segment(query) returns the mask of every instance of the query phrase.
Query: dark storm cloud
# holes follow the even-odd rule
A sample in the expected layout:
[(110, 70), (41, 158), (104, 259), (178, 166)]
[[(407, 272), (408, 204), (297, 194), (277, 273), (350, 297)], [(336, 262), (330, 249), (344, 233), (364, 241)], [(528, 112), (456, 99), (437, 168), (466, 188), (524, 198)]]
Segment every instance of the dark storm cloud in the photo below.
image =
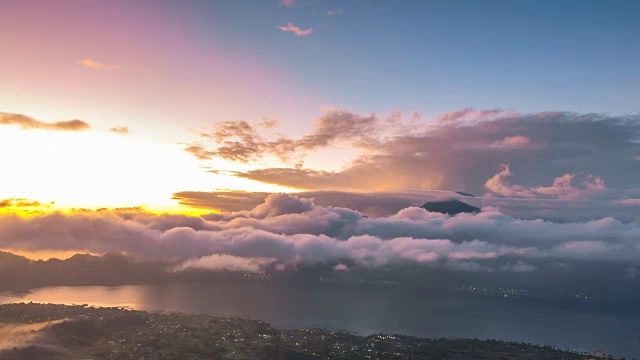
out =
[(0, 112), (0, 125), (18, 125), (24, 130), (39, 129), (43, 130), (66, 131), (80, 131), (89, 129), (91, 126), (86, 122), (78, 119), (53, 122), (43, 122), (22, 114)]

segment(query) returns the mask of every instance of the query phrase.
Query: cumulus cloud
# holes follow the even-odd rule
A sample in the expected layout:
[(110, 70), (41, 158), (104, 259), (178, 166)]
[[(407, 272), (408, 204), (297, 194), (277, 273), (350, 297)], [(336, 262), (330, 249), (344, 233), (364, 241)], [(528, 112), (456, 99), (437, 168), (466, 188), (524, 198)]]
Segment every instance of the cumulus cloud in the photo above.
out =
[(53, 122), (43, 122), (22, 114), (0, 112), (0, 125), (18, 125), (24, 130), (40, 129), (41, 130), (68, 131), (80, 131), (89, 129), (91, 126), (87, 122), (77, 119)]
[(290, 32), (294, 33), (298, 37), (310, 35), (313, 31), (313, 29), (311, 28), (304, 29), (304, 30), (296, 26), (289, 22), (286, 26), (277, 26), (275, 27), (285, 32)]
[(333, 268), (333, 270), (338, 271), (349, 271), (349, 267), (346, 265), (341, 263), (337, 263)]
[(408, 265), (454, 271), (494, 271), (527, 272), (542, 268), (550, 261), (570, 263), (584, 261), (603, 261), (624, 266), (640, 266), (639, 223), (623, 223), (610, 217), (586, 222), (558, 222), (518, 219), (487, 207), (480, 213), (451, 216), (429, 212), (419, 207), (408, 207), (391, 216), (370, 218), (348, 208), (318, 206), (311, 200), (285, 194), (269, 194), (263, 203), (250, 210), (231, 213), (210, 214), (200, 217), (180, 215), (158, 215), (133, 211), (78, 212), (69, 214), (55, 213), (26, 217), (10, 214), (0, 215), (0, 248), (31, 251), (42, 250), (60, 250), (96, 253), (121, 252), (140, 259), (152, 259), (173, 262), (177, 271), (189, 269), (258, 272), (268, 269), (296, 268), (302, 266), (329, 266), (337, 270), (345, 270), (339, 263), (351, 269), (391, 269)]
[(565, 174), (555, 178), (552, 185), (547, 187), (541, 186), (528, 188), (517, 185), (512, 185), (508, 182), (507, 178), (513, 175), (508, 164), (501, 164), (501, 170), (487, 181), (484, 186), (494, 194), (509, 197), (522, 197), (526, 198), (539, 197), (552, 197), (564, 199), (569, 199), (590, 198), (607, 193), (608, 189), (603, 181), (600, 177), (586, 176), (582, 183), (582, 188), (572, 187), (572, 182), (577, 176), (577, 174)]

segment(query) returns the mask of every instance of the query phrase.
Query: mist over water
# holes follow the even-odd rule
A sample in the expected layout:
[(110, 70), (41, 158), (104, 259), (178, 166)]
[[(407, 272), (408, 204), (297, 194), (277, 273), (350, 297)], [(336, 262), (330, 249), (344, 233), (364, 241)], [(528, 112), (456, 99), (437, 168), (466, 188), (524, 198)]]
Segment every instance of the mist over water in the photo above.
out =
[(344, 286), (336, 284), (311, 284), (299, 287), (282, 286), (266, 282), (219, 284), (188, 283), (146, 286), (130, 286), (44, 287), (22, 294), (0, 294), (0, 302), (43, 302), (105, 306), (121, 306), (150, 311), (174, 311), (216, 314), (229, 317), (239, 317), (266, 321), (279, 328), (324, 327), (352, 331), (365, 335), (376, 333), (397, 333), (423, 337), (474, 338), (489, 338), (549, 345), (564, 349), (591, 351), (598, 348), (609, 354), (631, 358), (637, 357), (633, 343), (634, 339), (640, 338), (640, 312), (619, 311), (586, 304), (579, 305), (560, 302), (506, 298), (485, 298), (435, 293), (427, 290), (396, 286)]

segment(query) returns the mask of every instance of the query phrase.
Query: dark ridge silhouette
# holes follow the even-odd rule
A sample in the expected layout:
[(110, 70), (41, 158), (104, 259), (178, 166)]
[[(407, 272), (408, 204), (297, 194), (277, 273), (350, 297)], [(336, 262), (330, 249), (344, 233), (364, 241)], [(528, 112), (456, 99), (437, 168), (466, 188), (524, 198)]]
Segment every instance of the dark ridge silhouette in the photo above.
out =
[(428, 211), (433, 212), (437, 212), (446, 214), (452, 216), (461, 213), (476, 213), (480, 212), (480, 208), (475, 207), (467, 204), (456, 199), (449, 199), (451, 200), (435, 201), (425, 203), (422, 207)]
[(475, 197), (475, 195), (468, 193), (460, 191), (456, 191), (457, 194), (467, 197)]

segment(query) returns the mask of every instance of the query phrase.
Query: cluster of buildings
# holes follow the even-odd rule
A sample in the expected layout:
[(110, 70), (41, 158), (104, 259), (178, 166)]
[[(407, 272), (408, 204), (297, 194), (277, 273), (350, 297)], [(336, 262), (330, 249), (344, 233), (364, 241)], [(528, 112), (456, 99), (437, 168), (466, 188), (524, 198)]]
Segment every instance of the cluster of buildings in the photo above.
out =
[(60, 358), (161, 360), (166, 359), (223, 359), (227, 360), (258, 359), (288, 360), (321, 359), (477, 359), (499, 358), (512, 360), (527, 359), (554, 359), (583, 360), (578, 354), (562, 351), (551, 347), (491, 340), (465, 339), (426, 339), (407, 336), (378, 334), (364, 337), (349, 332), (327, 329), (276, 329), (262, 321), (197, 314), (169, 313), (151, 313), (120, 308), (99, 308), (82, 305), (22, 304), (0, 305), (0, 325), (51, 322), (50, 326), (43, 329), (43, 336), (35, 336), (28, 345), (28, 349), (17, 348), (1, 351), (0, 360), (19, 358), (21, 350), (36, 355), (39, 347), (50, 357), (50, 348), (65, 349)]

